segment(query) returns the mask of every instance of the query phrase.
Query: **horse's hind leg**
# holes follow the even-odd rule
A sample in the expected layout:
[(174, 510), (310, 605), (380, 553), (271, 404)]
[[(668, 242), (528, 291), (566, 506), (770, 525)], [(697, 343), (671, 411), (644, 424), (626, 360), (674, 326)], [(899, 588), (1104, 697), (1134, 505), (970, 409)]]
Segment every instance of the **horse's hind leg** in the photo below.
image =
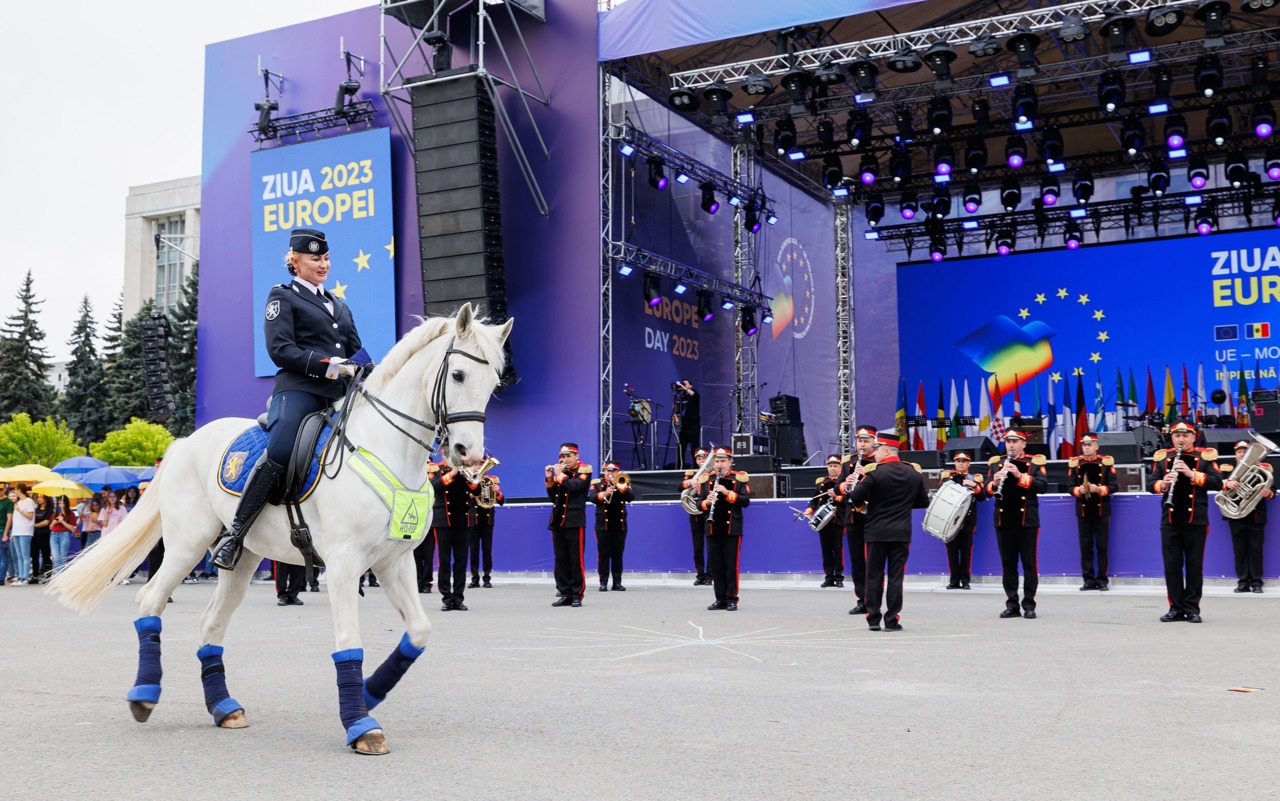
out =
[(229, 620), (242, 601), (255, 569), (261, 558), (246, 550), (236, 571), (221, 570), (215, 592), (201, 618), (201, 646), (197, 652), (202, 668), (201, 675), (207, 709), (213, 717), (215, 724), (222, 728), (243, 728), (249, 726), (242, 705), (230, 696), (226, 685), (222, 643)]
[(377, 567), (377, 574), (382, 577), (384, 592), (405, 621), (407, 630), (397, 647), (365, 682), (365, 701), (369, 710), (375, 708), (396, 685), (416, 659), (423, 653), (431, 628), (417, 591), (416, 567), (407, 550), (396, 557), (389, 567)]

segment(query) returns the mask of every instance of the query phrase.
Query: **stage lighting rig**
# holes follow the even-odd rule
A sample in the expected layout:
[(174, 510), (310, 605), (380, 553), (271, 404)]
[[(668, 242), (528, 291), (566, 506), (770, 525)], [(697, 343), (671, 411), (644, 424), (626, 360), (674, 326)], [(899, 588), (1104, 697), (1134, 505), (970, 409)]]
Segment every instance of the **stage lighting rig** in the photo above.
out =
[(699, 290), (697, 293), (697, 314), (702, 323), (709, 323), (715, 316), (715, 312), (712, 300), (712, 294), (706, 290)]
[(1016, 239), (1014, 230), (1012, 226), (1007, 226), (996, 230), (995, 241), (998, 255), (1007, 256), (1012, 252), (1016, 244)]
[(1149, 186), (1154, 196), (1159, 197), (1168, 191), (1170, 183), (1170, 174), (1167, 162), (1163, 157), (1156, 156), (1152, 159), (1148, 167), (1147, 178)]
[(349, 79), (338, 84), (333, 112), (335, 116), (346, 116), (348, 108), (348, 100), (355, 97), (360, 88), (360, 82)]
[(1264, 158), (1264, 172), (1271, 181), (1280, 180), (1280, 148), (1273, 147), (1267, 149)]
[(692, 91), (684, 88), (676, 88), (671, 91), (668, 96), (668, 104), (674, 109), (678, 111), (691, 111), (696, 110), (698, 103), (697, 98)]
[(1063, 159), (1065, 146), (1060, 128), (1056, 125), (1048, 125), (1043, 132), (1040, 144), (1040, 152), (1043, 159), (1048, 165), (1056, 164)]
[(1092, 198), (1094, 191), (1094, 181), (1092, 171), (1086, 167), (1082, 167), (1076, 170), (1072, 185), (1073, 196), (1079, 204), (1087, 204)]
[(648, 175), (648, 181), (651, 187), (657, 190), (661, 191), (666, 189), (668, 185), (668, 179), (665, 173), (665, 162), (661, 157), (655, 156), (651, 156), (647, 159)]
[(744, 225), (747, 230), (752, 233), (758, 233), (762, 226), (758, 200), (753, 199), (744, 206)]
[(829, 189), (834, 189), (839, 186), (843, 185), (844, 179), (843, 169), (841, 159), (836, 154), (828, 154), (823, 157), (823, 184)]
[(865, 146), (871, 138), (872, 132), (872, 122), (869, 114), (865, 109), (855, 108), (850, 111), (846, 127), (846, 135), (851, 147), (857, 150)]
[(879, 163), (877, 158), (874, 153), (867, 152), (862, 157), (859, 166), (859, 180), (865, 185), (869, 186), (875, 183), (879, 176)]
[(1213, 98), (1223, 87), (1223, 73), (1220, 60), (1216, 54), (1207, 53), (1198, 57), (1193, 73), (1195, 90), (1206, 98)]
[(1016, 121), (1020, 123), (1031, 122), (1037, 114), (1038, 106), (1038, 100), (1037, 91), (1034, 85), (1029, 83), (1021, 83), (1015, 88), (1012, 98), (1012, 112)]
[(954, 157), (954, 153), (952, 147), (946, 143), (935, 146), (934, 152), (935, 174), (942, 176), (949, 176), (952, 172)]
[(1079, 13), (1075, 12), (1070, 12), (1064, 15), (1062, 23), (1058, 30), (1058, 37), (1065, 42), (1076, 42), (1085, 40), (1088, 36), (1088, 29)]
[(1247, 13), (1261, 13), (1269, 9), (1275, 5), (1275, 0), (1245, 0), (1241, 6), (1241, 10)]
[(791, 151), (796, 145), (796, 125), (790, 116), (781, 118), (775, 125), (774, 146), (777, 155), (781, 156)]
[(1145, 129), (1137, 116), (1131, 113), (1123, 121), (1120, 138), (1122, 146), (1130, 159), (1135, 157), (1145, 148)]
[(1022, 192), (1020, 184), (1018, 180), (1015, 176), (1008, 176), (1002, 181), (1000, 198), (1003, 208), (1008, 212), (1014, 211), (1021, 202), (1022, 198)]
[(1210, 106), (1206, 115), (1206, 135), (1215, 145), (1220, 147), (1224, 145), (1231, 135), (1233, 126), (1231, 117), (1227, 106), (1219, 101)]
[(663, 298), (661, 292), (662, 283), (659, 275), (653, 272), (645, 271), (643, 275), (643, 292), (646, 302), (649, 307), (654, 307), (661, 305)]
[(1114, 10), (1105, 17), (1099, 28), (1099, 32), (1107, 41), (1109, 52), (1108, 61), (1122, 61), (1126, 59), (1128, 33), (1135, 27), (1134, 19)]
[(713, 184), (709, 182), (700, 183), (701, 201), (700, 206), (704, 212), (710, 215), (714, 215), (718, 210), (720, 205), (715, 195), (715, 189)]
[(974, 214), (980, 209), (982, 202), (982, 193), (980, 185), (975, 182), (970, 182), (964, 186), (963, 205), (966, 212), (970, 214)]
[(885, 211), (884, 199), (880, 193), (874, 192), (868, 194), (865, 202), (864, 211), (868, 224), (872, 227), (878, 225), (883, 218)]
[(1171, 33), (1181, 25), (1186, 13), (1180, 8), (1171, 8), (1162, 6), (1148, 11), (1144, 31), (1150, 37), (1162, 37)]
[(826, 117), (822, 117), (815, 126), (815, 130), (820, 148), (823, 152), (835, 149), (835, 141), (834, 124), (830, 118)]
[(928, 123), (931, 133), (935, 136), (946, 134), (951, 130), (953, 118), (952, 108), (950, 99), (945, 96), (935, 96), (929, 102), (927, 116)]
[(891, 150), (889, 158), (889, 173), (895, 185), (910, 181), (912, 177), (912, 163), (909, 149), (904, 144), (898, 144)]
[(975, 134), (966, 139), (965, 150), (965, 167), (970, 173), (975, 175), (981, 170), (987, 166), (988, 160), (986, 141), (982, 136)]
[(756, 309), (749, 305), (743, 307), (740, 313), (740, 329), (745, 336), (749, 337), (755, 335), (758, 330), (758, 326), (756, 322)]
[(933, 262), (937, 263), (942, 261), (945, 257), (947, 249), (945, 234), (939, 233), (935, 233), (930, 236), (930, 257)]
[(1188, 181), (1192, 188), (1197, 190), (1202, 189), (1207, 186), (1209, 178), (1209, 172), (1206, 158), (1202, 155), (1194, 155), (1189, 159), (1187, 174)]
[(1195, 229), (1197, 233), (1203, 236), (1211, 234), (1217, 225), (1217, 221), (1212, 204), (1207, 203), (1198, 207), (1194, 215), (1195, 225)]
[(1224, 173), (1227, 180), (1234, 188), (1239, 188), (1244, 185), (1248, 178), (1248, 162), (1241, 148), (1235, 147), (1229, 151), (1225, 162)]
[(759, 71), (753, 71), (748, 77), (743, 86), (744, 93), (754, 98), (762, 99), (772, 94), (775, 90), (773, 83)]
[(1261, 139), (1267, 139), (1274, 133), (1276, 120), (1274, 108), (1269, 101), (1259, 100), (1253, 107), (1251, 114), (1251, 122), (1256, 136)]
[(728, 123), (728, 103), (732, 96), (732, 92), (723, 81), (716, 81), (704, 89), (703, 94), (711, 114), (713, 123), (720, 125)]
[(910, 47), (901, 49), (897, 52), (889, 59), (888, 64), (889, 69), (900, 74), (907, 74), (916, 72), (922, 67), (923, 63), (920, 58)]
[(951, 196), (947, 184), (935, 184), (930, 205), (930, 210), (934, 219), (942, 219), (950, 215), (951, 211)]
[(1015, 55), (1019, 66), (1016, 75), (1021, 78), (1034, 76), (1039, 68), (1035, 52), (1040, 42), (1040, 37), (1023, 27), (1019, 32), (1010, 38), (1006, 44), (1006, 48)]
[(1025, 162), (1027, 152), (1025, 138), (1020, 134), (1011, 134), (1007, 139), (1005, 148), (1006, 162), (1010, 168), (1015, 169), (1022, 167)]
[(1068, 220), (1064, 228), (1064, 241), (1065, 247), (1069, 250), (1075, 250), (1079, 248), (1082, 243), (1083, 234), (1080, 225), (1074, 220)]
[(1262, 93), (1269, 92), (1271, 87), (1270, 79), (1269, 60), (1265, 53), (1260, 53), (1252, 56), (1250, 60), (1250, 83), (1254, 91)]
[(1040, 199), (1044, 206), (1056, 206), (1060, 195), (1060, 184), (1058, 179), (1055, 175), (1046, 173), (1041, 179), (1040, 184)]
[(874, 93), (879, 72), (878, 66), (873, 62), (867, 59), (857, 59), (849, 64), (847, 68), (848, 72), (860, 94), (869, 101), (874, 99)]
[(1167, 106), (1171, 103), (1173, 79), (1171, 68), (1165, 66), (1160, 66), (1152, 69), (1153, 97), (1150, 106), (1161, 104)]
[(1186, 144), (1187, 128), (1185, 118), (1180, 114), (1171, 114), (1165, 119), (1164, 130), (1165, 141), (1168, 148), (1174, 150), (1180, 149)]
[(825, 60), (813, 74), (813, 80), (814, 84), (824, 87), (830, 87), (844, 82), (845, 77), (842, 71), (832, 64), (830, 60)]
[(782, 76), (780, 84), (787, 92), (791, 100), (793, 113), (803, 113), (803, 108), (807, 100), (808, 90), (813, 80), (813, 75), (804, 69), (794, 69)]
[(895, 110), (894, 114), (897, 139), (901, 142), (910, 142), (914, 140), (914, 126), (911, 109), (904, 105), (900, 105)]
[(1195, 14), (1196, 19), (1201, 21), (1204, 27), (1204, 44), (1205, 48), (1218, 47), (1224, 45), (1224, 21), (1230, 10), (1230, 4), (1225, 0), (1199, 0)]
[(1098, 99), (1099, 105), (1104, 112), (1109, 114), (1117, 112), (1125, 101), (1126, 89), (1123, 75), (1118, 70), (1110, 69), (1103, 73), (1099, 79), (1098, 90)]
[(928, 65), (935, 78), (935, 86), (943, 89), (950, 88), (953, 83), (951, 73), (951, 65), (957, 57), (955, 50), (945, 42), (937, 42), (926, 51), (923, 58), (924, 62)]
[(984, 128), (990, 124), (990, 104), (985, 96), (978, 96), (973, 101), (971, 108), (971, 114), (977, 127)]
[(899, 203), (900, 215), (904, 220), (914, 220), (918, 210), (918, 199), (915, 190), (909, 190), (901, 195)]
[(1001, 52), (1002, 48), (1000, 43), (993, 34), (988, 32), (982, 34), (969, 43), (968, 51), (976, 59), (984, 59), (996, 56)]

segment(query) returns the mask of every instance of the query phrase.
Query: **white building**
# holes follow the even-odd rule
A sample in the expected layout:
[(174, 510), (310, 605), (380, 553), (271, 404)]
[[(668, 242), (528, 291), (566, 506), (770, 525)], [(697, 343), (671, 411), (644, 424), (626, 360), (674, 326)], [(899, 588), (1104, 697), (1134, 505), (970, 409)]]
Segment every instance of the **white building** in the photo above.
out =
[(180, 300), (183, 286), (193, 263), (199, 255), (201, 178), (193, 177), (130, 187), (126, 202), (126, 232), (123, 297), (123, 313), (126, 321), (135, 314), (146, 300), (154, 299), (159, 310), (171, 312)]

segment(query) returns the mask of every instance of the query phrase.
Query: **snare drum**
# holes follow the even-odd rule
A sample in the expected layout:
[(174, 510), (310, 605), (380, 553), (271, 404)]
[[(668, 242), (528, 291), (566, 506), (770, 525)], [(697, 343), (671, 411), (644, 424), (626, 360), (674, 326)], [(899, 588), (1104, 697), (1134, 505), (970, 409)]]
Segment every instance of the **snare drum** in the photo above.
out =
[(815, 531), (820, 531), (832, 521), (836, 515), (837, 509), (834, 503), (829, 501), (818, 507), (808, 521), (811, 529)]
[(649, 400), (633, 400), (629, 403), (628, 410), (628, 414), (633, 421), (647, 425), (651, 422), (652, 418), (651, 406)]
[(945, 481), (937, 490), (926, 511), (922, 524), (923, 530), (947, 543), (954, 538), (962, 525), (973, 498), (972, 490), (952, 481)]

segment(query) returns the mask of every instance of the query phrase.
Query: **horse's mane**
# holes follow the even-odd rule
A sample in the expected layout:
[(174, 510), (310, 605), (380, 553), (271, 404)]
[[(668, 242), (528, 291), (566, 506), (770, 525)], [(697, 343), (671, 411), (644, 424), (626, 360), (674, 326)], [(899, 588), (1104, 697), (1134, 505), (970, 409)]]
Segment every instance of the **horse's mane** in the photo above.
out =
[[(366, 388), (374, 393), (382, 391), (415, 354), (439, 337), (452, 333), (455, 317), (419, 317), (420, 323), (407, 333), (388, 353), (372, 372), (366, 382)], [(485, 359), (500, 373), (505, 365), (505, 353), (493, 335), (494, 327), (475, 317), (469, 329), (470, 335), (458, 343), (474, 342), (479, 348), (481, 357)]]

